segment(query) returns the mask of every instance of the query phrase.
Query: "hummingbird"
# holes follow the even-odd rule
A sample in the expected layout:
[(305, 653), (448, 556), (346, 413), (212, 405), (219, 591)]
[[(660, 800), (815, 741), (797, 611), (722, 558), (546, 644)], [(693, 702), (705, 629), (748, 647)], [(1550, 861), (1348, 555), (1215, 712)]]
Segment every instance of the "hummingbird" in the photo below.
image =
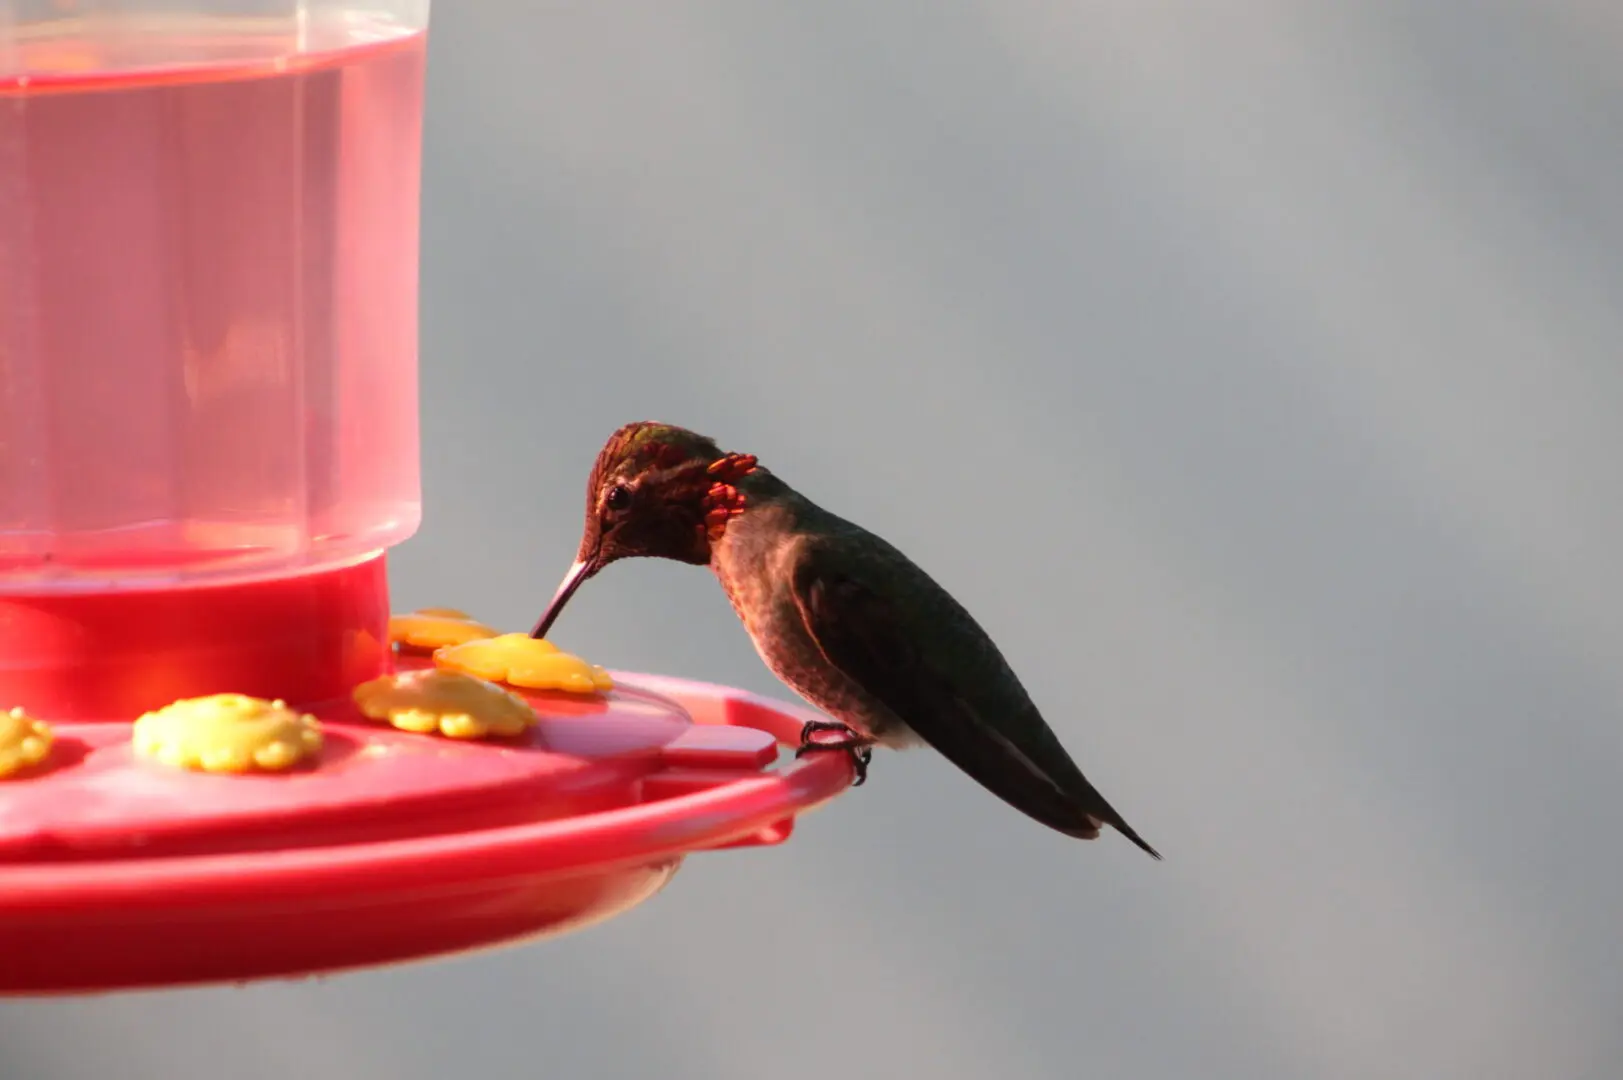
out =
[(714, 439), (674, 425), (644, 421), (624, 425), (607, 438), (589, 474), (583, 531), (576, 558), (530, 636), (542, 639), (582, 584), (621, 558), (656, 557), (711, 568), (763, 661), (778, 679), (833, 720), (806, 723), (796, 755), (843, 750), (852, 759), (855, 787), (865, 782), (874, 745), (897, 749), (926, 743), (1004, 802), (1046, 826), (1078, 839), (1094, 840), (1107, 823), (1155, 859), (1162, 858), (1082, 775), (991, 638), (951, 594), (886, 540), (812, 502), (748, 454), (723, 452)]

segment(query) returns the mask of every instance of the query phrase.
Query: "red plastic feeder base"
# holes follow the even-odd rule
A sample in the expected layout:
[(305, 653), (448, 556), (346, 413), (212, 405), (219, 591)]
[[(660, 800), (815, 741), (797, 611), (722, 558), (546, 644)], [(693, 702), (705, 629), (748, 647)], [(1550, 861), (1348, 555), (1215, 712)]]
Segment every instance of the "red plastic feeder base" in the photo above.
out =
[[(403, 732), (359, 717), (346, 690), (392, 662), (384, 647), (387, 601), (380, 559), (324, 582), (296, 581), (281, 607), (266, 592), (254, 640), (281, 642), (274, 668), (310, 693), (344, 685), (345, 697), (314, 702), (259, 672), (252, 687), (219, 684), (206, 662), (206, 640), (241, 673), (252, 644), (219, 636), (222, 614), (200, 589), (194, 628), (175, 606), (168, 634), (141, 643), (159, 669), (143, 680), (117, 655), (118, 622), (88, 597), (77, 624), (30, 599), (30, 617), (72, 646), (52, 652), (29, 638), (37, 667), (19, 675), (13, 652), (0, 667), (0, 709), (18, 703), (54, 726), (56, 742), (45, 763), (0, 782), (0, 995), (59, 994), (299, 976), (422, 958), (575, 930), (626, 910), (659, 891), (691, 851), (782, 842), (797, 816), (839, 794), (853, 779), (846, 755), (816, 754), (771, 771), (779, 742), (793, 743), (814, 712), (708, 683), (615, 672), (615, 690), (590, 699), (525, 693), (543, 718), (518, 740), (463, 741)], [(133, 716), (181, 696), (227, 691), (285, 697), (322, 718), (326, 743), (313, 765), (273, 774), (217, 775), (178, 769), (135, 756), (130, 737)], [(113, 692), (77, 693), (72, 681), (96, 676), (96, 657), (107, 648), (122, 678)], [(299, 612), (316, 617), (321, 648), (296, 665)], [(16, 601), (0, 599), (0, 646), (17, 641)]]

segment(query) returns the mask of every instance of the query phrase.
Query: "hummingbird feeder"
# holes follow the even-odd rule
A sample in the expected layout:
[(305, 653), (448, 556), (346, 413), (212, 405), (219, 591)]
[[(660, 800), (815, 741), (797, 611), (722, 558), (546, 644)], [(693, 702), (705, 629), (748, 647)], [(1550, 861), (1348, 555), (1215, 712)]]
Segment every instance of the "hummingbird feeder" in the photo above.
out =
[(385, 558), (419, 524), (416, 328), (418, 172), (427, 0), (289, 0), (283, 19), (246, 0), (191, 0), (160, 16), (143, 3), (109, 3), (70, 19), (46, 5), (0, 16), (0, 441), (0, 995), (62, 994), (299, 976), (441, 955), (575, 930), (627, 910), (658, 892), (692, 852), (782, 843), (799, 815), (840, 794), (853, 780), (847, 757), (822, 753), (771, 767), (816, 712), (717, 685), (603, 669), (523, 634), (502, 634), (448, 608), (391, 616)]

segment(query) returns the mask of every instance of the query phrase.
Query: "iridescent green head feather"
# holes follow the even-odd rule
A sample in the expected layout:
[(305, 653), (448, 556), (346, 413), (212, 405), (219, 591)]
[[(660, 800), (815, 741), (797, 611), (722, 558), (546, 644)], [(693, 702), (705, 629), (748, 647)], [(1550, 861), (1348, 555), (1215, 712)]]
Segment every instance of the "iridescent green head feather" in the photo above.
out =
[(625, 481), (648, 476), (657, 471), (677, 471), (695, 466), (705, 467), (725, 456), (713, 439), (676, 426), (648, 421), (625, 424), (610, 436), (597, 457), (588, 484), (589, 499), (610, 479)]

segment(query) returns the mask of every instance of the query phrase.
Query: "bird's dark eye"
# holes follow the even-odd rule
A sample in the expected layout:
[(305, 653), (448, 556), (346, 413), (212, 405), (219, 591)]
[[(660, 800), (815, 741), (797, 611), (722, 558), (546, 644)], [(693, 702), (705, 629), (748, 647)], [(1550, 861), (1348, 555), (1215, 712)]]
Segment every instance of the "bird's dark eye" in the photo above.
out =
[(610, 489), (605, 500), (605, 505), (608, 509), (617, 511), (626, 509), (632, 501), (632, 493), (630, 488), (622, 484), (618, 484)]

